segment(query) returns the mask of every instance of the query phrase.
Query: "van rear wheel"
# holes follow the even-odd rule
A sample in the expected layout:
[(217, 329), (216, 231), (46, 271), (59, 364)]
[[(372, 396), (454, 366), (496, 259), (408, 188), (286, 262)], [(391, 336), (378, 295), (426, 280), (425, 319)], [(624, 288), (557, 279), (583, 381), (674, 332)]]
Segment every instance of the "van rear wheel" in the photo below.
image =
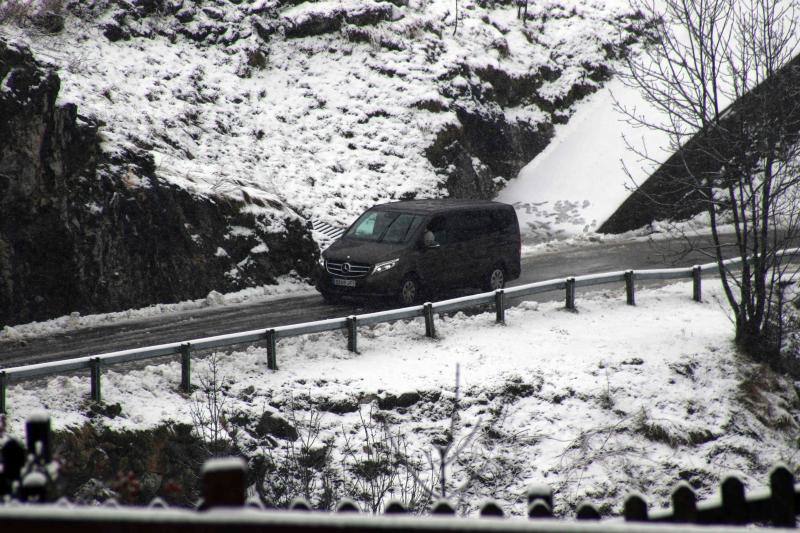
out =
[(398, 300), (401, 305), (408, 306), (414, 305), (418, 301), (420, 293), (420, 288), (419, 283), (414, 276), (407, 276), (401, 281), (400, 288), (398, 295)]
[(493, 267), (486, 276), (484, 282), (484, 289), (487, 291), (494, 291), (505, 287), (505, 272), (503, 266), (498, 264)]

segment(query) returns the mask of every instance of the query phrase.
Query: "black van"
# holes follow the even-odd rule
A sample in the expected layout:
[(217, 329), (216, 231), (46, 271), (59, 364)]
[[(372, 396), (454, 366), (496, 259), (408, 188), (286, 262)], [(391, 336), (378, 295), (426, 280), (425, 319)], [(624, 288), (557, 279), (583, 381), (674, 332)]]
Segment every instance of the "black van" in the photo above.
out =
[(503, 287), (506, 282), (519, 277), (521, 244), (518, 221), (513, 206), (492, 201), (439, 199), (403, 201), (378, 205), (363, 213), (350, 228), (320, 256), (316, 287), (327, 301), (334, 302), (343, 296), (375, 296), (396, 298), (402, 306), (417, 303), (423, 290), (480, 287), (488, 291)]

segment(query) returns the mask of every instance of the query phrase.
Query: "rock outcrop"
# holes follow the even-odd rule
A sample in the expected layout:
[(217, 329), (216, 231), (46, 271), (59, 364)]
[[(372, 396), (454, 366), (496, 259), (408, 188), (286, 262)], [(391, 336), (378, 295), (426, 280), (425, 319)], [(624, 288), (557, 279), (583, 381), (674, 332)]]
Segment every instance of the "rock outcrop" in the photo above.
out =
[(80, 116), (75, 104), (57, 105), (59, 76), (38, 64), (26, 48), (0, 41), (0, 248), (0, 324), (13, 324), (75, 312), (102, 312), (201, 297), (211, 290), (227, 291), (258, 283), (273, 283), (276, 277), (294, 270), (301, 275), (309, 275), (316, 249), (303, 220), (284, 206), (242, 194), (241, 199), (200, 196), (159, 179), (151, 154), (133, 147), (108, 154), (101, 152), (97, 124)]

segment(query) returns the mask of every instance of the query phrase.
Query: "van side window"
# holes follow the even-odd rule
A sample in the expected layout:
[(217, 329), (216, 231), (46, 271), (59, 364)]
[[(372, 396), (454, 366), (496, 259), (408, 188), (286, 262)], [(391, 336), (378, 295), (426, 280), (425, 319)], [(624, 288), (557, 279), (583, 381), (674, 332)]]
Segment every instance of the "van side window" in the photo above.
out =
[(489, 212), (485, 211), (462, 211), (454, 214), (451, 218), (452, 238), (454, 242), (463, 242), (478, 239), (488, 236), (495, 229)]
[(507, 233), (512, 231), (513, 225), (513, 210), (509, 209), (499, 209), (491, 212), (492, 224), (492, 228), (494, 232)]
[(400, 243), (405, 241), (407, 237), (411, 235), (418, 226), (422, 217), (409, 214), (400, 214), (389, 226), (382, 239), (383, 242), (392, 243)]
[(435, 242), (440, 245), (448, 244), (448, 224), (443, 216), (437, 216), (431, 220), (427, 227), (429, 229), (433, 232)]

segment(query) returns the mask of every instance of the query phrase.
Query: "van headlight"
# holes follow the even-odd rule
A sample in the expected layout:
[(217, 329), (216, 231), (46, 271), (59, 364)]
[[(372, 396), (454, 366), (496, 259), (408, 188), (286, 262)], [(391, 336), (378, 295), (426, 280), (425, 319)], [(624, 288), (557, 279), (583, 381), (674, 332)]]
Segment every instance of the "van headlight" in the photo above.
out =
[(325, 259), (321, 254), (318, 259), (318, 265), (322, 268), (326, 267), (325, 266)]
[(400, 258), (396, 258), (391, 260), (378, 263), (374, 266), (373, 270), (373, 274), (381, 273), (390, 269), (394, 267), (398, 262)]

